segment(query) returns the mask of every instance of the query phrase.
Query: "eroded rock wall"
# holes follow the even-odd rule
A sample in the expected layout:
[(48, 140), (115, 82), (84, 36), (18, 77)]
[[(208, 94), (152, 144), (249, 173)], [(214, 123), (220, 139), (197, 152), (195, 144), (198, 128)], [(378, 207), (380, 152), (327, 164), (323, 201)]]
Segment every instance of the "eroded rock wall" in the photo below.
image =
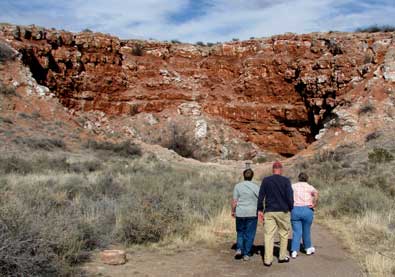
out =
[(381, 67), (388, 49), (394, 42), (392, 33), (316, 33), (304, 35), (285, 34), (268, 38), (220, 44), (209, 47), (151, 41), (121, 40), (112, 36), (96, 33), (71, 33), (32, 27), (22, 27), (6, 25), (0, 28), (0, 35), (22, 54), (22, 59), (31, 69), (33, 75), (39, 83), (46, 86), (59, 97), (62, 103), (70, 109), (82, 111), (102, 111), (108, 115), (135, 115), (142, 112), (159, 113), (168, 110), (176, 110), (181, 104), (189, 102), (198, 103), (206, 115), (225, 119), (231, 127), (247, 135), (247, 139), (264, 149), (290, 156), (305, 148), (310, 143), (323, 125), (323, 121), (342, 100), (342, 96), (365, 79), (373, 77), (373, 72)]

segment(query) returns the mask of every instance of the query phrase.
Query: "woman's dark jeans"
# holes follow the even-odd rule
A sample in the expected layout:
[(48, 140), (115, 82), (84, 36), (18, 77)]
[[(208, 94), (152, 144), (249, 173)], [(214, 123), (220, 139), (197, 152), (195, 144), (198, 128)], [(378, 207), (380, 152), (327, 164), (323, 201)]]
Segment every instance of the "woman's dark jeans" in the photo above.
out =
[(257, 224), (257, 217), (236, 217), (236, 221), (237, 241), (237, 248), (239, 251), (240, 249), (243, 256), (248, 255), (252, 255), (251, 251), (252, 249), (253, 244), (256, 232)]

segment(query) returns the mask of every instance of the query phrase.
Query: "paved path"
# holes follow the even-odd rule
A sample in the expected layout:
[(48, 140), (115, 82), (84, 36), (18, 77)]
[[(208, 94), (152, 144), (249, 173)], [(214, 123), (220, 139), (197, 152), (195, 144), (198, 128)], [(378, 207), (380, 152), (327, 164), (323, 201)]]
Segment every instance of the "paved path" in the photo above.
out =
[[(127, 264), (120, 266), (110, 266), (104, 265), (97, 261), (89, 263), (85, 266), (91, 276), (92, 275), (122, 277), (126, 276), (149, 277), (154, 276), (173, 277), (180, 276), (185, 277), (244, 276), (290, 276), (319, 277), (345, 276), (350, 277), (363, 275), (358, 265), (343, 248), (336, 238), (321, 226), (315, 224), (313, 227), (313, 240), (316, 250), (316, 254), (308, 256), (301, 253), (296, 259), (291, 259), (290, 263), (286, 264), (279, 264), (275, 261), (270, 269), (263, 266), (262, 256), (260, 254), (254, 255), (250, 261), (246, 262), (233, 259), (234, 251), (231, 249), (233, 241), (215, 248), (196, 248), (182, 250), (178, 253), (166, 254), (162, 254), (149, 250), (130, 256)], [(259, 226), (255, 244), (259, 252), (262, 247), (263, 237), (261, 228)]]

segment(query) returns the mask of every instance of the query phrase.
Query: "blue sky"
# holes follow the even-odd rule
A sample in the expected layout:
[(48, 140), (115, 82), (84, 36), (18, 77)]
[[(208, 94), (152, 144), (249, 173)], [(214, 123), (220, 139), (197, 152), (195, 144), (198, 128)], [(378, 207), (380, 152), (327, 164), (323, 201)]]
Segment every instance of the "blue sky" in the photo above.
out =
[(359, 27), (375, 25), (390, 25), (395, 26), (395, 0), (255, 0), (145, 0), (141, 1), (131, 0), (70, 0), (66, 1), (46, 0), (0, 0), (0, 22), (6, 22), (25, 25), (35, 24), (44, 27), (62, 29), (77, 32), (87, 28), (99, 32), (109, 33), (125, 39), (130, 38), (152, 38), (160, 40), (169, 40), (176, 39), (186, 42), (193, 42), (202, 41), (207, 42), (228, 41), (233, 38), (246, 39), (250, 37), (261, 37), (288, 32), (303, 33), (334, 30), (343, 31), (352, 31)]

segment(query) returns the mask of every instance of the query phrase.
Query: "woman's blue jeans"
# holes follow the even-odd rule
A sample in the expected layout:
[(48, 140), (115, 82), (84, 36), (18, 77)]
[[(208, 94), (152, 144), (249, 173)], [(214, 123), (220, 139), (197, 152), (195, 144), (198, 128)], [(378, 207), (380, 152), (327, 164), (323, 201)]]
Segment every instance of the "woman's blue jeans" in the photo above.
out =
[(291, 248), (291, 251), (300, 251), (300, 242), (303, 237), (303, 243), (304, 249), (308, 249), (312, 246), (311, 237), (311, 227), (314, 217), (314, 213), (312, 209), (307, 206), (295, 206), (291, 212), (291, 221), (293, 232)]
[(236, 217), (236, 221), (237, 241), (237, 249), (241, 250), (241, 252), (243, 256), (252, 254), (251, 252), (256, 232), (257, 224), (257, 217)]

